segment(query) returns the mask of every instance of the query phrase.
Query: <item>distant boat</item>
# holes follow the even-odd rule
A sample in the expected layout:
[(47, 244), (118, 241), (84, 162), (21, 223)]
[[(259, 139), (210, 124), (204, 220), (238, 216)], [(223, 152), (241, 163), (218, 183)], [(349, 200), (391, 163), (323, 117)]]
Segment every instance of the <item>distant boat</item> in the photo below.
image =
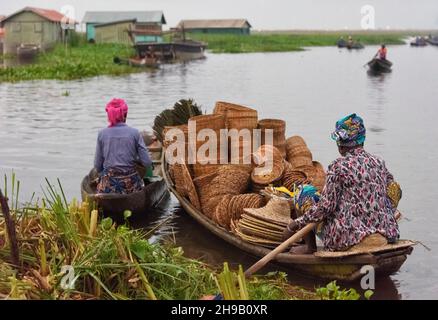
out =
[(146, 55), (149, 51), (153, 51), (159, 60), (164, 62), (181, 61), (186, 61), (200, 59), (205, 58), (205, 53), (207, 45), (205, 43), (191, 40), (180, 40), (164, 43), (136, 43), (134, 46), (137, 51), (138, 56), (142, 57)]
[(347, 43), (347, 44), (346, 48), (350, 50), (355, 49), (363, 49), (364, 47), (365, 46), (361, 43), (357, 42), (352, 42), (354, 43)]
[(393, 64), (388, 60), (386, 60), (374, 58), (374, 59), (369, 62), (368, 63), (368, 64), (370, 71), (377, 73), (390, 72)]
[(430, 37), (426, 40), (427, 42), (428, 43), (432, 45), (438, 46), (438, 36), (432, 36), (434, 37)]
[(347, 46), (347, 41), (344, 39), (339, 39), (337, 42), (338, 49), (339, 48), (346, 48)]
[(427, 42), (425, 38), (421, 37), (417, 37), (417, 38), (409, 44), (412, 46), (420, 47), (427, 46)]

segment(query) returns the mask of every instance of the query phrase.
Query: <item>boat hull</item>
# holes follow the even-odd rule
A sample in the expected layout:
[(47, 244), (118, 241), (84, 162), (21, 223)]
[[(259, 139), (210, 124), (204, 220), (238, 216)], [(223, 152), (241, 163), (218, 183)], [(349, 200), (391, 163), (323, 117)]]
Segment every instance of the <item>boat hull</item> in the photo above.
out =
[(132, 215), (138, 216), (147, 214), (149, 209), (157, 208), (166, 198), (169, 194), (166, 185), (165, 181), (161, 179), (150, 183), (145, 186), (142, 191), (125, 195), (115, 194), (98, 194), (91, 181), (90, 175), (83, 178), (81, 186), (82, 201), (90, 201), (96, 203), (99, 208), (104, 215), (117, 219), (123, 219), (124, 212), (127, 210), (131, 211)]
[(139, 56), (142, 57), (146, 56), (146, 55), (151, 48), (156, 56), (162, 61), (166, 62), (179, 61), (184, 61), (195, 60), (205, 58), (206, 45), (200, 42), (192, 41), (178, 41), (180, 42), (162, 43), (138, 43), (134, 46)]
[(379, 73), (384, 72), (390, 72), (392, 67), (392, 63), (388, 60), (374, 59), (368, 63), (369, 69), (373, 72)]
[[(311, 254), (304, 255), (281, 253), (272, 261), (288, 268), (313, 277), (332, 280), (354, 281), (364, 276), (359, 272), (364, 265), (372, 265), (375, 269), (376, 275), (381, 276), (388, 276), (398, 271), (413, 249), (411, 247), (391, 251), (372, 254), (368, 254), (339, 258), (327, 258), (317, 257)], [(237, 248), (246, 252), (258, 258), (265, 257), (271, 250), (263, 247), (254, 245), (244, 241), (232, 233), (218, 225), (200, 212), (185, 198), (180, 195), (175, 189), (168, 173), (167, 165), (163, 156), (162, 164), (163, 176), (169, 189), (179, 201), (184, 210), (196, 221), (215, 235), (233, 245)]]

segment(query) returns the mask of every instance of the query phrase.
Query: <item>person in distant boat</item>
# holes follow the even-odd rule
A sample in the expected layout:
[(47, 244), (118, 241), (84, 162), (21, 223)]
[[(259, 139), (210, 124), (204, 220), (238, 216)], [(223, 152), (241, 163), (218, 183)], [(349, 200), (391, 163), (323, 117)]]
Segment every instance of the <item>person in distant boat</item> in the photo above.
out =
[(101, 130), (98, 134), (94, 166), (100, 177), (97, 189), (97, 193), (110, 193), (127, 194), (142, 190), (144, 183), (143, 179), (136, 170), (136, 163), (140, 162), (146, 168), (153, 166), (147, 148), (140, 132), (136, 129), (129, 127), (126, 123), (128, 111), (128, 107), (125, 101), (121, 99), (113, 99), (106, 107), (109, 126)]
[(349, 46), (352, 46), (354, 42), (352, 36), (350, 36), (352, 35), (348, 36), (348, 40), (347, 43)]
[(385, 44), (382, 44), (380, 49), (378, 51), (376, 55), (379, 58), (377, 59), (386, 60), (387, 54), (387, 49)]
[[(365, 151), (364, 146), (366, 131), (362, 118), (354, 114), (343, 118), (336, 123), (336, 128), (331, 137), (337, 142), (339, 152), (341, 156), (332, 163), (328, 168), (326, 184), (321, 194), (320, 200), (300, 217), (291, 221), (284, 233), (284, 238), (288, 238), (307, 224), (313, 222), (322, 222), (322, 240), (326, 250), (337, 251), (347, 250), (356, 245), (370, 242), (382, 244), (397, 242), (400, 233), (397, 222), (398, 212), (396, 208), (401, 197), (401, 190), (399, 186), (394, 180), (393, 176), (388, 170), (383, 160)], [(291, 253), (310, 253), (316, 250), (314, 242), (297, 248)]]

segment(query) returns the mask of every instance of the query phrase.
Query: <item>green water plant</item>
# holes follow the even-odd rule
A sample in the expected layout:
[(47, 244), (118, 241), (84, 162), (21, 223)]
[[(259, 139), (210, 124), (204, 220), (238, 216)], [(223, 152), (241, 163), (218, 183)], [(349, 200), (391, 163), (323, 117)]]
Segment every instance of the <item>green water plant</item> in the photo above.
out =
[[(7, 189), (11, 216), (14, 220), (19, 252), (19, 266), (11, 263), (11, 243), (7, 236), (4, 217), (0, 214), (0, 298), (9, 299), (72, 299), (76, 300), (115, 299), (119, 300), (132, 299), (198, 299), (206, 295), (216, 294), (218, 290), (217, 281), (224, 283), (229, 276), (230, 270), (220, 274), (213, 268), (200, 261), (185, 257), (182, 249), (171, 243), (149, 242), (152, 231), (131, 229), (126, 225), (118, 225), (109, 218), (99, 218), (94, 203), (75, 201), (68, 202), (58, 179), (56, 185), (48, 181), (41, 201), (19, 205), (17, 200), (19, 183), (15, 177), (11, 180), (5, 179), (6, 184), (15, 186)], [(274, 299), (290, 299), (294, 297), (285, 278), (274, 275), (243, 280), (243, 272), (240, 268), (238, 272), (240, 289), (238, 295), (230, 292), (229, 298)]]

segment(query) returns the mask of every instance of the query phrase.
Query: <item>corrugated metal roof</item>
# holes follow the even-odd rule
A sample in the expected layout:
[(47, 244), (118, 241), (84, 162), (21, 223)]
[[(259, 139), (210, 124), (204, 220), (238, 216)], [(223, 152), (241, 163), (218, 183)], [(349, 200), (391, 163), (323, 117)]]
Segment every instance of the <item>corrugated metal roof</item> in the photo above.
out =
[[(57, 22), (62, 23), (60, 22), (71, 23), (77, 23), (77, 22), (67, 17), (66, 17), (61, 13), (55, 10), (44, 9), (40, 8), (30, 7), (25, 7), (25, 8), (10, 15), (1, 20), (2, 23), (11, 18), (23, 12), (32, 12), (48, 20), (53, 22)], [(68, 19), (66, 20), (64, 22), (64, 19)]]
[(214, 28), (241, 28), (252, 27), (250, 23), (245, 19), (216, 19), (212, 20), (183, 20), (178, 24), (178, 28), (191, 29)]
[(95, 11), (93, 12), (89, 11), (91, 12), (86, 12), (82, 22), (85, 23), (96, 23), (101, 24), (116, 21), (131, 20), (136, 19), (140, 23), (161, 23), (166, 24), (166, 20), (162, 11), (124, 11), (119, 12), (103, 11), (99, 12)]
[(97, 28), (107, 26), (118, 24), (130, 22), (132, 23), (136, 23), (138, 21), (135, 19), (130, 19), (126, 20), (114, 21), (106, 23), (98, 24), (93, 27)]

